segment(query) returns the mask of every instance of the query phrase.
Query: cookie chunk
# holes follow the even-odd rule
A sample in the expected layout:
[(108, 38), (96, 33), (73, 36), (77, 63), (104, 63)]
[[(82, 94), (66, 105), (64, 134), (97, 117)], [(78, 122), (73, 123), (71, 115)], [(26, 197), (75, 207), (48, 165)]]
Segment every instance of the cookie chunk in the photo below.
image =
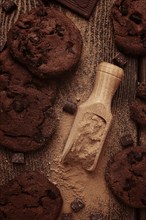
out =
[(56, 82), (53, 80), (45, 80), (39, 79), (36, 77), (32, 76), (26, 68), (12, 58), (10, 54), (8, 49), (7, 48), (1, 53), (0, 54), (0, 91), (7, 90), (9, 86), (15, 86), (13, 85), (20, 86), (28, 88), (26, 87), (32, 87), (43, 92), (44, 93), (48, 95), (48, 97), (52, 103), (53, 104), (55, 100), (56, 96), (57, 89), (56, 88)]
[(46, 146), (54, 131), (56, 125), (55, 121), (56, 117), (52, 108), (52, 104), (48, 95), (40, 91), (30, 87), (26, 88), (18, 86), (11, 86), (8, 90), (0, 92), (0, 144), (3, 146), (15, 151), (22, 152), (26, 152), (36, 150), (44, 146)]
[(144, 0), (116, 0), (112, 8), (112, 15), (114, 28), (115, 40), (117, 46), (119, 50), (123, 51), (124, 53), (129, 54), (133, 56), (138, 56), (142, 55), (142, 56), (146, 55), (146, 12), (145, 14), (146, 8), (146, 1)]
[(68, 18), (62, 13), (57, 10), (50, 8), (38, 8), (33, 10), (27, 14), (21, 15), (19, 19), (11, 29), (8, 35), (8, 44), (10, 48), (11, 54), (20, 62), (27, 66), (28, 69), (34, 74), (41, 78), (51, 77), (55, 77), (61, 74), (70, 72), (74, 70), (78, 63), (81, 55), (82, 41), (81, 36), (79, 31), (72, 21)]
[(108, 185), (113, 193), (118, 199), (126, 204), (131, 207), (138, 208), (146, 208), (146, 186), (145, 188), (146, 182), (146, 168), (145, 170), (146, 164), (146, 147), (142, 147), (138, 146), (140, 147), (134, 147), (128, 148), (116, 154), (109, 162), (106, 171), (106, 180), (108, 184)]
[(130, 108), (130, 114), (131, 118), (137, 122), (138, 123), (144, 125), (146, 125), (146, 103), (138, 99), (135, 100), (135, 101), (131, 103)]
[(13, 180), (12, 180), (7, 184), (3, 186), (0, 186), (0, 216), (2, 220), (6, 219), (17, 220), (19, 219), (24, 220), (56, 220), (61, 210), (63, 201), (60, 192), (58, 188), (46, 178), (43, 174), (36, 172), (28, 172), (20, 175)]

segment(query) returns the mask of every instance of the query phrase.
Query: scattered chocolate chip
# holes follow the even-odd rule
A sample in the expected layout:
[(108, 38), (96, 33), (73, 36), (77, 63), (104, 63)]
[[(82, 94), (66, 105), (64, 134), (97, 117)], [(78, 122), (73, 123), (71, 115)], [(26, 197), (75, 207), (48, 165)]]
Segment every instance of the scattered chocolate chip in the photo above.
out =
[(73, 216), (72, 213), (63, 213), (61, 217), (61, 220), (73, 220)]
[(127, 61), (127, 59), (125, 55), (121, 53), (118, 53), (113, 59), (113, 63), (118, 66), (122, 68), (126, 65)]
[(123, 16), (129, 15), (128, 14), (128, 7), (126, 5), (122, 4), (119, 9), (121, 12)]
[(123, 189), (124, 191), (128, 191), (132, 189), (135, 185), (135, 183), (132, 179), (128, 178), (127, 179), (126, 177), (125, 182)]
[(5, 49), (6, 43), (6, 39), (2, 36), (0, 36), (0, 52), (1, 52)]
[(13, 153), (12, 156), (12, 163), (20, 164), (24, 164), (24, 154), (22, 153)]
[(72, 211), (73, 210), (76, 214), (78, 212), (85, 207), (85, 205), (81, 199), (80, 198), (76, 198), (71, 204)]
[(136, 12), (136, 13), (131, 14), (130, 16), (130, 20), (131, 20), (137, 24), (140, 24), (142, 22), (141, 15), (140, 14)]
[(52, 200), (53, 200), (57, 199), (57, 195), (51, 190), (48, 190), (47, 193), (48, 197)]
[(22, 112), (25, 108), (25, 107), (22, 101), (18, 100), (15, 100), (13, 103), (13, 109), (18, 113)]
[(70, 114), (72, 114), (72, 115), (76, 113), (77, 109), (77, 105), (75, 103), (71, 102), (68, 101), (65, 105), (64, 104), (63, 111), (64, 111)]
[(15, 2), (8, 0), (9, 1), (5, 1), (2, 5), (2, 7), (5, 12), (6, 13), (10, 13), (17, 9), (17, 4), (16, 6)]
[(107, 220), (107, 217), (104, 215), (100, 213), (96, 212), (95, 213), (91, 213), (90, 216), (90, 220)]
[(125, 147), (133, 145), (134, 142), (132, 138), (131, 134), (125, 134), (127, 135), (123, 135), (120, 140), (122, 146)]

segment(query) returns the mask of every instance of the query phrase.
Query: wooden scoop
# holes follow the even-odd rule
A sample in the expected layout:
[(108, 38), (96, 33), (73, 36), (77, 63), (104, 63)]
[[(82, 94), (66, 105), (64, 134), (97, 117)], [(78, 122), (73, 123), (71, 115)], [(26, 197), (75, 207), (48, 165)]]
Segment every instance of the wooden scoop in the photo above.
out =
[(70, 133), (64, 149), (62, 156), (61, 161), (66, 161), (70, 163), (79, 163), (85, 169), (89, 171), (94, 170), (98, 161), (103, 145), (111, 124), (112, 119), (111, 106), (111, 102), (114, 95), (117, 89), (124, 74), (123, 69), (120, 68), (112, 64), (105, 62), (101, 62), (97, 67), (96, 78), (94, 88), (92, 93), (86, 102), (80, 105)]

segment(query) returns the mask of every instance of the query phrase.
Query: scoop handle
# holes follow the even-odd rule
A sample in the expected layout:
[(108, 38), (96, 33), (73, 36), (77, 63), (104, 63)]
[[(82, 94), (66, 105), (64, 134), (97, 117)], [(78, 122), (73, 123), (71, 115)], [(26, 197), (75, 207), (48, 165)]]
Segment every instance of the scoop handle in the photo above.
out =
[(93, 103), (99, 102), (103, 104), (105, 105), (103, 106), (109, 107), (111, 106), (111, 102), (114, 95), (121, 81), (121, 80), (124, 75), (124, 73), (123, 69), (117, 66), (106, 62), (101, 62), (97, 67), (96, 71), (96, 75), (94, 87), (92, 92), (89, 98), (90, 102)]

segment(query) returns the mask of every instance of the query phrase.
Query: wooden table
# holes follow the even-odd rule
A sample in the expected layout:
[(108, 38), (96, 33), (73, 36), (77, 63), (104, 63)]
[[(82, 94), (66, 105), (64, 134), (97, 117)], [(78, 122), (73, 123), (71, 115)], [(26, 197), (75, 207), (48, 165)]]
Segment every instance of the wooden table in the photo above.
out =
[[(57, 184), (61, 191), (64, 197), (64, 203), (63, 212), (67, 212), (70, 211), (69, 206), (70, 202), (67, 193), (69, 194), (72, 200), (76, 194), (73, 189), (67, 192), (66, 184), (71, 183), (71, 176), (67, 180), (57, 173), (59, 169), (59, 163), (56, 161), (58, 149), (61, 153), (72, 123), (74, 118), (74, 117), (66, 114), (61, 110), (65, 102), (69, 99), (78, 103), (79, 104), (86, 100), (90, 94), (94, 83), (95, 69), (98, 63), (102, 61), (111, 62), (117, 51), (114, 43), (113, 34), (113, 30), (111, 22), (110, 13), (113, 2), (112, 0), (99, 0), (95, 10), (89, 21), (82, 18), (57, 4), (54, 4), (54, 7), (58, 8), (69, 17), (77, 25), (81, 32), (83, 39), (83, 51), (81, 61), (77, 71), (75, 75), (59, 82), (58, 89), (58, 95), (55, 107), (58, 119), (58, 126), (57, 131), (53, 140), (47, 148), (37, 152), (28, 154), (25, 155), (25, 165), (13, 165), (10, 160), (12, 152), (0, 147), (0, 184), (3, 184), (25, 170), (38, 170), (44, 172), (50, 180)], [(90, 194), (88, 195), (90, 202), (86, 201), (87, 209), (85, 206), (85, 209), (75, 216), (75, 220), (88, 220), (90, 212), (94, 211), (100, 211), (111, 220), (132, 220), (137, 219), (142, 220), (146, 220), (146, 213), (144, 209), (143, 211), (129, 208), (118, 202), (109, 191), (106, 185), (104, 177), (104, 173), (107, 162), (112, 155), (122, 149), (118, 139), (124, 134), (128, 132), (132, 135), (136, 145), (144, 145), (146, 141), (146, 132), (144, 128), (138, 127), (136, 125), (129, 117), (129, 104), (135, 97), (136, 81), (146, 81), (146, 58), (139, 59), (128, 57), (128, 62), (125, 69), (125, 76), (114, 98), (112, 110), (114, 117), (112, 127), (109, 133), (97, 168), (93, 174), (85, 174), (88, 181), (81, 183), (84, 189), (85, 190), (90, 192), (91, 186), (95, 194), (94, 198)], [(15, 0), (18, 6), (18, 10), (10, 15), (6, 15), (0, 8), (0, 32), (1, 36), (7, 37), (7, 32), (11, 26), (17, 19), (20, 13), (23, 13), (38, 5), (37, 0)], [(90, 176), (94, 180), (92, 185), (90, 181)], [(94, 199), (94, 207), (90, 205)], [(0, 0), (1, 4), (5, 0)], [(57, 165), (57, 170), (54, 169)]]

